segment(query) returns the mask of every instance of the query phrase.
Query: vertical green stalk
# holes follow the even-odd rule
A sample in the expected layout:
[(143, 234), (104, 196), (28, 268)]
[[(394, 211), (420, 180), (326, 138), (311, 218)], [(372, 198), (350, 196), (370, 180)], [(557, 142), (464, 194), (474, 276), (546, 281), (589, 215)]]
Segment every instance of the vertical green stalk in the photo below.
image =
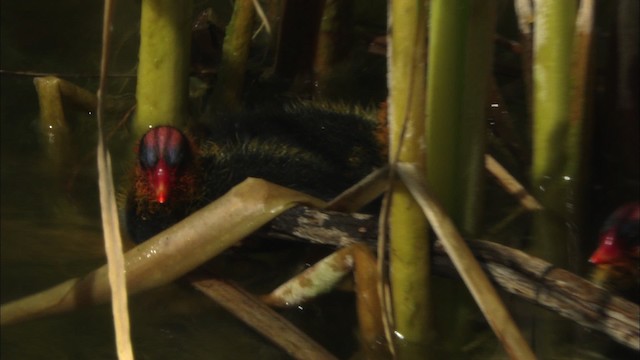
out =
[(46, 150), (48, 159), (57, 165), (63, 165), (70, 152), (70, 144), (69, 127), (65, 115), (63, 104), (64, 93), (62, 92), (60, 84), (62, 82), (59, 78), (47, 76), (48, 77), (37, 77), (33, 80), (38, 95), (40, 110), (40, 133), (42, 137), (42, 142), (47, 145)]
[(142, 0), (140, 53), (139, 54), (137, 93), (137, 114), (134, 125), (134, 131), (139, 134), (145, 131), (151, 126), (166, 124), (183, 124), (187, 114), (188, 78), (190, 31), (192, 0), (177, 1), (173, 0)]
[[(574, 200), (576, 211), (572, 214), (581, 229), (580, 219), (585, 212), (584, 187), (588, 180), (588, 159), (590, 155), (590, 141), (592, 130), (592, 122), (587, 114), (587, 107), (590, 102), (591, 74), (593, 30), (595, 11), (595, 0), (582, 0), (577, 15), (572, 57), (571, 72), (572, 79), (571, 90), (571, 97), (569, 107), (569, 116), (570, 130), (568, 144), (568, 165), (566, 173), (574, 182)], [(582, 255), (577, 258), (582, 260)]]
[(569, 119), (571, 88), (571, 59), (576, 13), (576, 1), (561, 1), (539, 0), (535, 7), (535, 21), (533, 71), (533, 161), (531, 173), (534, 193), (546, 210), (537, 217), (534, 229), (534, 241), (531, 250), (535, 255), (543, 258), (559, 266), (566, 266), (568, 259), (569, 235), (566, 224), (572, 219), (568, 206), (575, 192), (573, 174), (566, 172), (571, 168), (578, 168), (575, 164), (578, 159), (569, 155), (574, 152), (569, 149), (573, 144)]
[(214, 108), (216, 112), (232, 111), (239, 110), (241, 106), (241, 100), (251, 40), (255, 10), (252, 0), (237, 0), (234, 5), (233, 14), (227, 27), (224, 41), (222, 58), (213, 95)]
[(316, 84), (315, 95), (321, 98), (327, 93), (328, 84), (333, 72), (334, 66), (344, 54), (344, 49), (349, 45), (351, 34), (351, 16), (353, 4), (351, 0), (326, 0), (324, 4), (319, 30), (316, 50), (313, 67)]
[(533, 5), (531, 0), (514, 0), (514, 7), (518, 21), (518, 25), (520, 32), (520, 42), (522, 49), (522, 54), (521, 58), (523, 70), (522, 72), (525, 89), (525, 92), (527, 111), (530, 115), (532, 107), (532, 63), (533, 31), (532, 27), (533, 21)]
[(461, 220), (457, 195), (461, 188), (456, 169), (460, 164), (460, 144), (470, 139), (460, 137), (462, 129), (461, 120), (464, 88), (465, 50), (465, 40), (467, 33), (467, 23), (469, 19), (469, 0), (456, 1), (432, 0), (431, 5), (427, 92), (427, 127), (426, 131), (427, 177), (429, 185), (455, 223), (459, 225)]
[(468, 25), (465, 45), (466, 51), (464, 70), (464, 89), (461, 109), (460, 128), (459, 143), (459, 164), (457, 177), (461, 183), (459, 199), (456, 203), (461, 206), (460, 213), (461, 219), (458, 225), (466, 234), (474, 236), (479, 235), (481, 214), (483, 205), (485, 165), (484, 157), (486, 137), (486, 109), (490, 91), (496, 20), (497, 0), (471, 0), (471, 14)]
[[(424, 166), (423, 144), (424, 140), (424, 89), (427, 16), (426, 5), (422, 2), (411, 0), (391, 1), (389, 23), (390, 42), (388, 83), (389, 87), (389, 99), (390, 162), (396, 160), (416, 163), (420, 168)], [(405, 186), (398, 180), (393, 180), (389, 197), (391, 206), (388, 219), (388, 225), (390, 241), (390, 277), (395, 330), (406, 341), (399, 344), (399, 358), (426, 358), (426, 350), (420, 353), (403, 351), (404, 345), (422, 345), (416, 349), (426, 349), (425, 345), (430, 324), (429, 303), (429, 278), (430, 274), (429, 249), (427, 235), (427, 223), (419, 207)]]
[[(446, 212), (464, 235), (475, 235), (479, 230), (482, 205), (486, 124), (485, 117), (493, 52), (493, 40), (495, 32), (496, 1), (467, 0), (463, 1), (431, 0), (427, 94), (427, 110), (426, 147), (427, 181), (430, 188), (441, 202)], [(439, 330), (446, 342), (445, 350), (457, 353), (471, 335), (469, 320), (476, 307), (466, 289), (451, 283), (443, 283), (438, 288), (435, 306), (440, 306), (436, 318)]]
[[(568, 267), (570, 255), (577, 256), (572, 250), (577, 249), (577, 238), (571, 232), (576, 219), (572, 210), (578, 192), (576, 171), (579, 167), (578, 134), (572, 129), (578, 124), (570, 122), (570, 115), (572, 91), (572, 57), (577, 1), (538, 0), (535, 4), (535, 27), (533, 47), (533, 68), (532, 72), (533, 84), (533, 157), (531, 173), (534, 196), (540, 201), (545, 210), (535, 213), (533, 228), (533, 238), (530, 252), (560, 267)], [(542, 358), (551, 358), (557, 356), (558, 345), (570, 341), (572, 328), (545, 313), (535, 313), (533, 335), (535, 342), (535, 351)]]
[[(460, 164), (462, 139), (469, 140), (460, 136), (464, 86), (465, 52), (465, 40), (469, 15), (469, 0), (454, 1), (444, 0), (430, 0), (430, 18), (426, 102), (426, 176), (427, 184), (453, 222), (459, 228), (462, 218), (457, 204), (458, 194), (462, 188), (457, 169)], [(466, 318), (474, 305), (467, 290), (455, 283), (438, 281), (434, 281), (433, 306), (439, 310), (434, 312), (434, 321), (438, 331), (438, 339), (445, 357), (460, 357), (459, 351), (463, 342), (471, 336)]]
[(426, 137), (427, 159), (427, 177), (430, 186), (456, 224), (468, 235), (478, 232), (478, 220), (481, 200), (485, 142), (485, 113), (493, 55), (493, 38), (495, 33), (496, 1), (465, 0), (460, 1), (433, 0), (431, 7), (431, 22), (427, 90), (427, 124)]

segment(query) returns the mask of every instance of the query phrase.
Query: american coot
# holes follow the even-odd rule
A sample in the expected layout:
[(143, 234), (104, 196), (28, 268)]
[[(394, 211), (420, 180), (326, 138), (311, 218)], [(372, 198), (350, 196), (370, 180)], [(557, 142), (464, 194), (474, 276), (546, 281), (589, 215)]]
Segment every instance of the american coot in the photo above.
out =
[(278, 110), (254, 111), (225, 116), (217, 116), (214, 125), (208, 127), (206, 132), (199, 131), (196, 136), (169, 126), (152, 127), (141, 139), (138, 146), (138, 160), (135, 166), (134, 179), (127, 195), (126, 206), (126, 222), (131, 239), (139, 243), (151, 237), (217, 198), (248, 177), (257, 177), (325, 199), (333, 197), (383, 164), (384, 158), (377, 120), (365, 117), (364, 112), (351, 113), (310, 106), (292, 106)]

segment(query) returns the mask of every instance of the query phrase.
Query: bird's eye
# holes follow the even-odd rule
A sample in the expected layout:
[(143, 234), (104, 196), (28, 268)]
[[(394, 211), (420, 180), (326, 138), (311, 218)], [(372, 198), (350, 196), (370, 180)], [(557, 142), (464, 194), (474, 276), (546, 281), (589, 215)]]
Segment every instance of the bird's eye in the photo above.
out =
[(154, 146), (155, 142), (151, 138), (150, 134), (148, 134), (142, 139), (139, 151), (139, 158), (140, 164), (143, 169), (151, 169), (155, 167), (158, 161), (158, 155), (157, 146)]
[(179, 148), (171, 148), (167, 151), (165, 159), (167, 163), (168, 166), (172, 167), (176, 167), (180, 165), (184, 156), (183, 150), (180, 146)]
[(167, 140), (167, 145), (165, 149), (164, 158), (168, 166), (177, 168), (182, 164), (189, 152), (188, 142), (182, 133), (176, 131), (170, 135)]

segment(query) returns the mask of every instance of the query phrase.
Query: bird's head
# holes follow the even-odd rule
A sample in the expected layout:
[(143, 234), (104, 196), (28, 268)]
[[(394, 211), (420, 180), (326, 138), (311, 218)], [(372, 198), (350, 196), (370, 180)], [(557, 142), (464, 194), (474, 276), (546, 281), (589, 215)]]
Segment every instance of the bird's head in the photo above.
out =
[(148, 201), (164, 204), (173, 202), (185, 193), (193, 190), (194, 176), (192, 172), (195, 148), (190, 140), (179, 130), (170, 126), (160, 126), (150, 129), (142, 138), (138, 146), (138, 165), (136, 169), (136, 192)]
[(612, 214), (607, 220), (602, 228), (598, 247), (591, 256), (589, 261), (595, 265), (606, 264), (614, 264), (635, 258), (637, 259), (640, 255), (639, 226), (640, 228), (640, 203), (631, 203), (621, 207)]

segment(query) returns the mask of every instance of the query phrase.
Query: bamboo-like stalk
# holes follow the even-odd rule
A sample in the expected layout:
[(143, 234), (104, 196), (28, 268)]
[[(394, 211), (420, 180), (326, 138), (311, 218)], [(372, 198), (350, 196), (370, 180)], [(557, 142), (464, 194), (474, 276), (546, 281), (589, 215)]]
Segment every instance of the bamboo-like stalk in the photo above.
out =
[(353, 4), (351, 0), (328, 0), (324, 2), (321, 21), (319, 29), (315, 56), (313, 65), (314, 79), (316, 83), (315, 96), (321, 98), (326, 95), (328, 83), (335, 65), (348, 41), (350, 40), (350, 35), (348, 27), (351, 13)]
[[(389, 20), (390, 48), (388, 62), (389, 111), (390, 161), (405, 161), (415, 163), (422, 167), (424, 163), (423, 149), (424, 143), (424, 100), (427, 12), (425, 3), (408, 0), (391, 2)], [(405, 344), (426, 344), (430, 325), (429, 302), (429, 280), (430, 272), (429, 249), (427, 234), (427, 224), (417, 204), (405, 186), (397, 179), (392, 179), (388, 200), (390, 204), (387, 221), (390, 244), (389, 265), (394, 332), (405, 341), (399, 343), (401, 350)], [(400, 358), (413, 355), (397, 352)], [(413, 356), (425, 358), (428, 354), (414, 354)]]
[(69, 128), (66, 119), (63, 104), (63, 98), (64, 94), (60, 87), (60, 79), (50, 76), (34, 78), (34, 85), (38, 95), (40, 110), (40, 128), (43, 139), (43, 143), (48, 145), (46, 149), (50, 160), (57, 164), (63, 164), (67, 154), (69, 153)]
[(467, 22), (469, 18), (469, 0), (461, 1), (433, 0), (431, 4), (427, 94), (427, 126), (426, 133), (427, 179), (430, 187), (438, 196), (444, 207), (456, 223), (460, 223), (461, 218), (457, 201), (457, 194), (461, 188), (458, 178), (457, 167), (462, 165), (458, 148), (462, 140), (471, 141), (464, 134), (460, 120), (462, 112), (464, 85), (464, 63), (465, 39), (467, 32)]
[(571, 135), (569, 117), (571, 89), (571, 58), (576, 11), (576, 1), (557, 1), (539, 0), (535, 7), (534, 61), (533, 70), (534, 85), (533, 106), (534, 111), (533, 138), (533, 160), (531, 173), (534, 196), (539, 200), (546, 211), (539, 216), (534, 227), (534, 240), (531, 250), (534, 254), (560, 266), (567, 266), (567, 252), (569, 237), (565, 223), (571, 219), (569, 211), (566, 205), (574, 194), (574, 174), (567, 173), (568, 168), (576, 168), (575, 163), (578, 159), (569, 157), (569, 146), (575, 142), (570, 139)]
[(522, 51), (522, 60), (523, 72), (522, 72), (525, 88), (525, 93), (527, 109), (529, 114), (531, 113), (532, 105), (532, 69), (531, 71), (532, 63), (533, 31), (532, 30), (534, 20), (532, 0), (514, 0), (514, 7), (516, 15), (518, 19), (518, 25), (520, 32)]
[(137, 96), (137, 115), (134, 121), (134, 132), (140, 135), (152, 126), (173, 124), (177, 125), (184, 124), (187, 114), (188, 78), (190, 31), (192, 0), (177, 1), (171, 0), (143, 0), (141, 14), (141, 33), (136, 98)]
[(486, 104), (490, 94), (495, 34), (497, 0), (472, 0), (465, 42), (464, 71), (464, 89), (461, 107), (462, 108), (458, 138), (465, 140), (458, 143), (458, 166), (456, 178), (461, 182), (457, 204), (462, 207), (459, 211), (460, 216), (459, 227), (466, 233), (474, 236), (479, 234), (481, 225), (480, 221), (484, 198), (484, 185), (486, 117)]
[(216, 112), (232, 111), (239, 110), (241, 106), (241, 97), (244, 86), (244, 81), (252, 34), (255, 9), (253, 2), (250, 0), (239, 0), (235, 1), (234, 8), (230, 21), (227, 27), (223, 45), (223, 50), (218, 79), (217, 79), (213, 94), (213, 107)]
[[(571, 65), (577, 1), (565, 1), (538, 0), (534, 6), (535, 24), (533, 55), (533, 129), (532, 140), (533, 144), (531, 178), (534, 195), (545, 209), (534, 214), (533, 239), (529, 252), (554, 264), (575, 271), (575, 266), (571, 266), (569, 260), (579, 261), (579, 255), (575, 252), (577, 239), (569, 224), (575, 224), (576, 220), (572, 209), (578, 193), (576, 173), (571, 173), (569, 169), (578, 169), (579, 158), (572, 157), (580, 152), (570, 149), (580, 141), (571, 138), (579, 135), (571, 130), (573, 125), (570, 120), (570, 104), (572, 93)], [(568, 325), (564, 325), (545, 313), (534, 314), (534, 333), (536, 353), (545, 358), (553, 357), (559, 344), (570, 341), (571, 331)]]
[(419, 204), (456, 268), (471, 293), (509, 356), (513, 359), (536, 359), (485, 273), (451, 220), (430, 191), (426, 188), (424, 179), (414, 164), (398, 163), (398, 171), (401, 177)]
[(591, 128), (589, 118), (586, 111), (589, 98), (591, 81), (589, 81), (591, 71), (590, 68), (592, 57), (591, 47), (592, 43), (594, 20), (595, 4), (594, 0), (582, 0), (577, 14), (571, 69), (571, 97), (569, 105), (569, 122), (570, 126), (567, 145), (568, 160), (566, 173), (574, 182), (574, 200), (576, 211), (573, 215), (574, 219), (580, 219), (585, 211), (585, 203), (579, 195), (583, 193), (583, 189), (587, 180), (587, 161)]
[(444, 206), (464, 232), (474, 235), (478, 230), (482, 196), (485, 138), (485, 110), (489, 92), (496, 16), (496, 1), (481, 1), (469, 0), (461, 2), (432, 0), (427, 93), (427, 177), (430, 185), (442, 200)]
[(288, 0), (282, 2), (282, 8), (280, 12), (279, 30), (274, 68), (274, 75), (281, 79), (294, 80), (289, 90), (309, 92), (309, 81), (312, 74), (317, 35), (322, 14), (322, 7), (326, 1), (322, 0)]
[[(436, 195), (447, 213), (464, 233), (473, 232), (478, 223), (475, 219), (480, 202), (473, 203), (472, 197), (480, 197), (479, 190), (483, 169), (484, 126), (485, 122), (479, 115), (484, 113), (487, 96), (488, 67), (491, 62), (491, 54), (482, 53), (483, 46), (469, 44), (471, 37), (484, 43), (493, 24), (489, 25), (487, 14), (495, 10), (482, 14), (471, 16), (472, 4), (480, 10), (487, 10), (486, 4), (475, 3), (470, 0), (459, 1), (431, 0), (428, 70), (426, 98), (426, 176), (429, 187)], [(456, 352), (471, 335), (468, 322), (469, 314), (476, 311), (468, 292), (456, 284), (442, 283), (434, 295), (434, 307), (439, 306), (434, 320), (442, 339), (446, 339), (446, 351)], [(477, 30), (470, 25), (471, 17), (481, 27), (478, 35), (471, 35)], [(481, 84), (474, 85), (465, 79), (468, 74)], [(466, 89), (467, 85), (482, 93), (476, 95)], [(479, 57), (479, 66), (476, 70), (472, 56)], [(476, 50), (474, 54), (467, 52), (467, 47)], [(467, 105), (475, 109), (464, 109)]]

